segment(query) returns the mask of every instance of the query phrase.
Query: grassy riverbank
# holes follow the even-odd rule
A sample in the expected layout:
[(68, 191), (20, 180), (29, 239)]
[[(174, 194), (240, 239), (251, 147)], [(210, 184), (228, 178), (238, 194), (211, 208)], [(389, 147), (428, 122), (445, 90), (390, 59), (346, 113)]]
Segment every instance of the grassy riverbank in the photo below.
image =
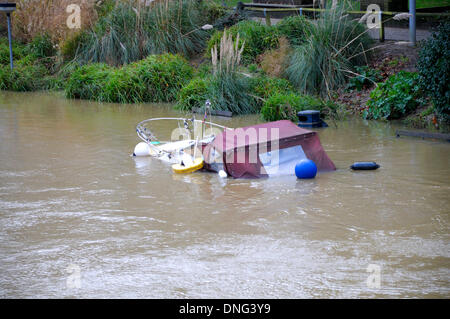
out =
[(380, 50), (373, 49), (374, 45), (363, 24), (356, 22), (345, 14), (347, 7), (343, 5), (323, 14), (314, 21), (301, 17), (287, 17), (272, 27), (265, 25), (223, 8), (214, 1), (160, 0), (149, 6), (142, 6), (139, 1), (122, 2), (108, 1), (92, 8), (95, 19), (81, 31), (73, 32), (61, 40), (49, 31), (37, 33), (31, 39), (21, 38), (25, 43), (16, 42), (14, 46), (15, 70), (11, 72), (8, 65), (8, 48), (4, 38), (0, 43), (0, 90), (28, 91), (46, 89), (63, 89), (68, 98), (79, 98), (107, 102), (131, 103), (150, 102), (173, 102), (176, 108), (184, 111), (203, 106), (206, 99), (210, 100), (214, 109), (231, 111), (235, 114), (259, 113), (264, 120), (295, 119), (298, 111), (312, 108), (321, 110), (324, 116), (341, 117), (350, 112), (374, 120), (405, 120), (415, 126), (446, 129), (449, 121), (448, 82), (449, 75), (448, 54), (448, 22), (421, 50), (416, 69), (416, 58), (411, 59), (400, 54), (387, 59), (380, 59)]

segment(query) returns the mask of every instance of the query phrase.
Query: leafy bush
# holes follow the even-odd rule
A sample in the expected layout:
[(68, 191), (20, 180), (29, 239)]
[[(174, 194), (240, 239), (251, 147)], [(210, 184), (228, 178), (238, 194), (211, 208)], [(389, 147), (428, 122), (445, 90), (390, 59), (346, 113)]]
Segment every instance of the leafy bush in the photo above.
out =
[(106, 102), (127, 103), (138, 103), (143, 101), (146, 99), (145, 94), (146, 86), (131, 66), (126, 68), (116, 69), (111, 69), (104, 87), (103, 87), (97, 100)]
[(300, 95), (293, 93), (284, 94), (282, 93), (276, 93), (268, 98), (268, 99), (264, 104), (261, 110), (261, 114), (264, 120), (269, 121), (274, 121), (278, 120), (287, 119), (294, 121), (298, 121), (297, 113), (303, 110), (312, 109), (321, 110), (324, 106), (324, 102), (314, 97), (306, 95)]
[(57, 51), (52, 41), (50, 36), (46, 33), (42, 34), (40, 34), (33, 38), (33, 39), (27, 46), (27, 50), (28, 54), (34, 55), (36, 58), (40, 59), (55, 56), (57, 52)]
[(348, 77), (355, 66), (367, 64), (367, 50), (373, 41), (368, 34), (364, 25), (356, 22), (346, 12), (346, 6), (338, 4), (335, 9), (325, 11), (318, 20), (317, 19), (310, 29), (303, 44), (295, 48), (286, 71), (286, 74), (291, 82), (304, 93), (314, 94), (318, 94), (322, 96), (330, 96), (332, 91), (341, 87), (346, 83)]
[(210, 84), (211, 104), (211, 108), (217, 110), (223, 110), (232, 112), (235, 114), (244, 114), (253, 113), (256, 111), (254, 106), (253, 99), (248, 93), (249, 91), (249, 82), (247, 77), (237, 73), (231, 73), (229, 74), (214, 75)]
[(240, 44), (239, 33), (234, 40), (233, 36), (225, 30), (221, 35), (220, 44), (214, 44), (211, 51), (212, 67), (212, 73), (208, 76), (202, 79), (195, 79), (179, 93), (179, 102), (176, 108), (184, 110), (189, 110), (193, 107), (199, 107), (203, 106), (205, 100), (210, 99), (212, 110), (223, 110), (232, 112), (236, 114), (242, 114), (251, 113), (255, 111), (253, 99), (248, 93), (250, 87), (248, 77), (238, 72), (244, 46)]
[[(9, 65), (10, 61), (9, 43), (7, 39), (8, 38), (0, 38), (0, 65)], [(25, 53), (25, 45), (19, 43), (15, 41), (14, 40), (12, 44), (13, 52), (13, 57), (14, 61), (20, 60), (20, 59), (24, 57)]]
[(255, 63), (248, 65), (247, 68), (250, 73), (260, 73), (260, 70), (257, 64)]
[(264, 103), (266, 99), (275, 94), (285, 94), (293, 92), (293, 88), (289, 81), (280, 78), (263, 76), (256, 77), (250, 78), (250, 88), (252, 96), (255, 98), (255, 103), (258, 108), (261, 108)]
[(355, 67), (355, 71), (358, 75), (354, 77), (350, 78), (349, 82), (346, 89), (360, 91), (364, 88), (371, 87), (373, 84), (382, 80), (381, 72), (379, 70), (371, 68), (367, 66), (363, 66), (359, 67)]
[(138, 11), (130, 2), (120, 2), (108, 13), (99, 19), (93, 28), (86, 32), (85, 39), (81, 42), (77, 58), (81, 63), (100, 62), (118, 66), (139, 60), (151, 54), (178, 53), (188, 56), (198, 53), (203, 49), (208, 33), (200, 28), (205, 19), (198, 8), (202, 8), (197, 1), (183, 0), (173, 0), (171, 1), (158, 1), (146, 6), (138, 6)]
[(364, 117), (370, 119), (397, 119), (413, 111), (419, 106), (426, 103), (421, 97), (421, 92), (419, 84), (419, 77), (417, 73), (401, 71), (401, 72), (388, 78), (385, 82), (378, 85), (370, 94), (370, 99), (367, 104), (369, 108), (364, 111)]
[(86, 36), (86, 34), (82, 31), (78, 32), (77, 32), (70, 35), (60, 43), (60, 51), (62, 56), (65, 61), (71, 60), (75, 58), (77, 51), (80, 45), (84, 40), (83, 40)]
[(301, 16), (291, 16), (283, 19), (277, 23), (276, 27), (280, 35), (286, 37), (289, 41), (291, 45), (300, 45), (304, 43), (305, 39), (311, 31), (312, 26), (311, 22), (306, 19), (305, 17)]
[[(9, 48), (9, 44), (7, 39), (0, 39), (0, 90), (25, 91), (32, 91), (49, 88), (49, 72), (46, 66), (42, 62), (37, 60), (39, 51), (37, 49), (43, 38), (39, 38), (27, 45), (21, 44), (13, 40), (13, 49), (14, 69), (10, 71)], [(45, 49), (43, 53), (47, 53)]]
[(213, 22), (214, 30), (219, 30), (221, 31), (227, 28), (229, 28), (238, 23), (245, 20), (247, 20), (253, 15), (247, 10), (228, 10), (225, 15), (224, 15)]
[(186, 86), (182, 88), (178, 96), (176, 108), (180, 110), (186, 111), (190, 111), (194, 108), (199, 108), (204, 106), (206, 100), (211, 98), (209, 95), (208, 89), (210, 82), (210, 78), (204, 77), (196, 77), (189, 82)]
[(209, 99), (211, 103), (211, 109), (216, 110), (230, 111), (234, 114), (243, 114), (254, 113), (256, 110), (253, 98), (249, 95), (250, 87), (248, 78), (238, 73), (230, 73), (228, 74), (214, 75), (204, 78), (195, 78), (186, 86), (181, 90), (178, 98), (178, 102), (174, 108), (185, 111), (189, 111), (193, 108), (199, 108), (203, 107), (206, 100)]
[[(235, 78), (224, 77), (219, 78), (212, 76), (194, 78), (191, 82), (180, 91), (176, 108), (185, 111), (189, 111), (193, 108), (199, 108), (203, 107), (206, 100), (210, 100), (214, 109), (229, 110), (237, 114), (252, 113), (259, 110), (270, 96), (277, 94), (288, 94), (294, 92), (290, 82), (284, 79), (261, 76), (250, 78), (237, 74)], [(233, 106), (234, 102), (239, 108)], [(231, 83), (226, 81), (236, 81)]]
[(41, 89), (46, 85), (45, 77), (48, 73), (47, 69), (41, 65), (19, 65), (21, 64), (15, 66), (13, 70), (10, 70), (10, 67), (5, 65), (0, 66), (0, 90), (23, 91), (33, 91)]
[[(244, 50), (242, 56), (242, 61), (244, 65), (247, 65), (255, 62), (256, 57), (269, 49), (276, 48), (278, 45), (278, 38), (276, 29), (265, 25), (259, 22), (248, 20), (242, 21), (228, 29), (228, 30), (232, 35), (235, 40), (238, 33), (240, 37), (240, 46), (245, 42)], [(212, 36), (208, 42), (207, 55), (210, 56), (211, 50), (214, 46), (219, 44), (223, 35), (223, 31), (216, 31)]]
[(438, 114), (445, 122), (450, 123), (450, 22), (447, 22), (440, 25), (438, 32), (434, 33), (430, 39), (426, 42), (421, 51), (417, 65), (419, 72), (419, 82), (422, 89), (431, 96), (433, 103)]
[(206, 18), (206, 22), (210, 24), (214, 23), (218, 20), (222, 18), (227, 15), (227, 9), (217, 2), (213, 0), (205, 0), (201, 2), (203, 6), (201, 9), (203, 14)]
[(187, 61), (178, 55), (165, 54), (163, 55), (151, 55), (145, 59), (120, 68), (116, 68), (103, 64), (92, 64), (83, 66), (75, 70), (68, 79), (66, 89), (66, 97), (73, 98), (88, 99), (106, 102), (128, 103), (133, 102), (174, 102), (179, 91), (192, 77), (193, 73), (193, 69), (188, 65)]
[(114, 9), (116, 2), (116, 0), (103, 0), (105, 1), (101, 1), (97, 2), (94, 8), (99, 18), (103, 17), (107, 15)]
[(65, 89), (66, 97), (70, 98), (98, 100), (102, 90), (106, 86), (107, 80), (112, 71), (112, 68), (105, 64), (89, 64), (76, 69), (69, 78)]
[(161, 55), (152, 55), (141, 61), (134, 63), (124, 70), (129, 70), (135, 68), (136, 76), (142, 81), (146, 88), (145, 93), (143, 96), (143, 101), (150, 102), (172, 102), (176, 100), (177, 95), (181, 88), (189, 82), (193, 75), (193, 69), (184, 58), (178, 55), (168, 54)]

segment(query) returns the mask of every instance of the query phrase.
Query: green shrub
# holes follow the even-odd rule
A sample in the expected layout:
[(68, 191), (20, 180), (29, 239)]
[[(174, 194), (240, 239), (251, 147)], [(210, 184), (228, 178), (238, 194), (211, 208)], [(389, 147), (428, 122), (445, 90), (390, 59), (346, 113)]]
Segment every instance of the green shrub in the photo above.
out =
[(257, 77), (250, 78), (250, 82), (251, 94), (255, 97), (255, 102), (258, 108), (261, 108), (264, 103), (266, 99), (275, 94), (285, 94), (293, 92), (293, 88), (289, 81), (279, 78), (264, 76), (259, 76)]
[(209, 63), (204, 63), (200, 65), (199, 65), (197, 69), (196, 68), (195, 76), (198, 77), (202, 78), (207, 77), (212, 73), (212, 65)]
[(195, 78), (186, 86), (181, 90), (178, 98), (178, 102), (174, 108), (185, 111), (189, 111), (193, 108), (199, 108), (203, 107), (207, 98), (211, 103), (211, 109), (216, 110), (230, 111), (234, 114), (242, 114), (255, 113), (256, 111), (254, 100), (250, 94), (250, 86), (248, 78), (238, 73), (222, 73), (202, 78)]
[(112, 72), (112, 68), (105, 64), (90, 64), (81, 67), (75, 70), (68, 79), (65, 91), (66, 97), (70, 98), (85, 99), (100, 100), (101, 93), (106, 85), (108, 79)]
[(101, 18), (107, 15), (114, 9), (116, 2), (116, 0), (103, 0), (105, 1), (100, 1), (96, 3), (95, 9), (99, 18)]
[(382, 80), (381, 72), (379, 70), (371, 68), (367, 66), (363, 66), (359, 67), (355, 67), (355, 72), (358, 74), (350, 79), (347, 86), (347, 89), (360, 91), (364, 88), (373, 86), (373, 84)]
[(39, 64), (39, 62), (35, 61), (38, 59), (33, 55), (26, 55), (21, 58), (17, 60), (14, 61), (14, 66), (30, 66), (35, 64)]
[(137, 75), (146, 87), (145, 95), (143, 97), (144, 101), (149, 102), (171, 102), (175, 101), (178, 94), (182, 87), (186, 85), (192, 77), (194, 72), (192, 68), (185, 59), (178, 55), (168, 54), (164, 54), (162, 55), (152, 55), (141, 61), (135, 63), (126, 68), (135, 68)]
[(253, 98), (249, 95), (250, 87), (248, 79), (249, 78), (239, 73), (223, 73), (219, 74), (213, 75), (211, 83), (209, 85), (209, 91), (211, 104), (211, 108), (215, 110), (220, 110), (229, 111), (235, 114), (246, 114), (253, 113), (256, 111)]
[(138, 11), (130, 2), (117, 2), (113, 9), (104, 16), (100, 18), (91, 30), (86, 31), (86, 35), (81, 43), (78, 51), (77, 60), (82, 63), (95, 62), (102, 62), (117, 66), (137, 61), (151, 54), (177, 53), (189, 56), (196, 54), (203, 50), (208, 33), (200, 28), (206, 20), (199, 10), (200, 6), (198, 1), (182, 0), (173, 0), (171, 1), (160, 1), (148, 6), (140, 6)]
[(291, 45), (300, 45), (304, 43), (305, 39), (311, 31), (312, 26), (311, 22), (306, 19), (305, 17), (301, 16), (291, 16), (286, 18), (285, 18), (276, 24), (276, 28), (281, 36), (285, 36), (289, 41)]
[(275, 121), (284, 119), (288, 119), (294, 121), (298, 121), (297, 113), (300, 111), (310, 109), (321, 110), (325, 107), (324, 102), (314, 97), (306, 95), (300, 95), (293, 93), (284, 94), (282, 93), (276, 93), (268, 98), (264, 104), (261, 110), (261, 114), (263, 119), (267, 121)]
[(212, 0), (205, 0), (207, 1), (202, 1), (202, 3), (203, 7), (201, 9), (207, 23), (212, 24), (216, 22), (217, 20), (222, 18), (227, 15), (227, 9), (217, 2)]
[(34, 56), (39, 59), (55, 56), (57, 51), (51, 39), (51, 37), (47, 34), (43, 34), (36, 36), (27, 46), (27, 53)]
[(417, 65), (419, 72), (419, 82), (422, 89), (431, 96), (433, 103), (438, 114), (445, 122), (450, 123), (450, 22), (447, 22), (440, 25), (438, 32), (434, 33), (430, 39), (424, 45), (421, 50)]
[(3, 39), (0, 40), (0, 90), (25, 91), (34, 91), (54, 87), (51, 80), (49, 70), (54, 63), (50, 59), (46, 59), (48, 56), (55, 53), (53, 46), (49, 37), (44, 35), (36, 37), (31, 43), (24, 45), (13, 41), (13, 48), (14, 69), (11, 72), (9, 64), (9, 45), (7, 40)]
[(52, 75), (48, 75), (44, 77), (42, 81), (41, 89), (46, 90), (63, 90), (65, 86), (65, 83), (64, 79), (58, 76)]
[(248, 65), (247, 68), (250, 73), (254, 73), (254, 74), (258, 73), (262, 72), (261, 71), (256, 63), (255, 63)]
[(192, 77), (193, 71), (185, 59), (177, 55), (167, 54), (162, 55), (151, 55), (145, 59), (120, 68), (111, 67), (105, 64), (92, 64), (83, 66), (75, 70), (68, 79), (66, 89), (66, 97), (73, 98), (88, 99), (106, 102), (128, 103), (133, 102), (171, 102), (175, 101), (179, 91)]
[(186, 86), (181, 89), (177, 99), (178, 101), (175, 107), (177, 109), (185, 111), (190, 111), (194, 108), (200, 108), (204, 106), (206, 100), (211, 98), (208, 93), (208, 89), (210, 81), (210, 77), (196, 77), (189, 82)]
[[(245, 41), (245, 46), (242, 55), (242, 64), (247, 65), (255, 62), (257, 56), (269, 49), (276, 48), (278, 45), (278, 37), (276, 28), (270, 27), (259, 22), (248, 20), (240, 22), (228, 29), (235, 41), (238, 32), (240, 37), (240, 47)], [(210, 56), (211, 50), (215, 45), (219, 45), (223, 35), (223, 31), (216, 31), (212, 36), (208, 42), (207, 51), (207, 55)]]
[(80, 45), (84, 40), (86, 38), (86, 34), (82, 31), (71, 34), (60, 44), (60, 51), (64, 60), (66, 61), (74, 59)]
[(346, 6), (338, 4), (335, 9), (324, 12), (319, 19), (317, 19), (310, 29), (303, 44), (295, 48), (286, 70), (286, 74), (290, 81), (303, 93), (316, 94), (323, 96), (331, 96), (331, 92), (343, 86), (347, 80), (355, 66), (367, 64), (368, 57), (366, 52), (373, 41), (368, 34), (364, 25), (353, 20), (346, 12)]
[(33, 91), (41, 89), (45, 86), (45, 78), (48, 72), (44, 66), (40, 65), (16, 65), (12, 71), (9, 66), (4, 65), (0, 67), (0, 90), (23, 91)]
[(138, 103), (144, 101), (146, 87), (142, 80), (136, 73), (134, 69), (131, 66), (126, 68), (112, 69), (109, 74), (104, 87), (103, 87), (97, 100), (105, 102), (120, 103)]
[(419, 84), (419, 77), (417, 73), (401, 71), (401, 72), (388, 78), (385, 82), (378, 85), (370, 94), (370, 99), (367, 103), (368, 107), (364, 112), (364, 117), (368, 119), (397, 119), (402, 117), (413, 111), (419, 106), (425, 104), (424, 100), (421, 96), (421, 92)]
[[(9, 65), (10, 61), (9, 43), (7, 39), (5, 38), (0, 38), (0, 65)], [(23, 45), (15, 41), (13, 41), (13, 58), (14, 62), (19, 60), (23, 58), (25, 55), (25, 45)]]
[[(232, 10), (227, 10), (225, 14), (214, 21), (209, 22), (214, 25), (214, 30), (219, 30), (221, 31), (227, 28), (229, 28), (238, 23), (242, 21), (247, 20), (251, 18), (252, 14), (250, 11), (246, 10), (238, 10), (240, 11)], [(212, 1), (216, 1), (214, 0), (209, 0)]]

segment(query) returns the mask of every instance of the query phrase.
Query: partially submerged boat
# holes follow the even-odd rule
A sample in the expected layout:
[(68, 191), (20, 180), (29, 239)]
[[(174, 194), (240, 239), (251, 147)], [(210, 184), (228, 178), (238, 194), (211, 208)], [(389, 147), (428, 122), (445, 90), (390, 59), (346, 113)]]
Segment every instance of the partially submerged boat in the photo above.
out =
[[(283, 175), (295, 175), (295, 165), (303, 159), (310, 159), (315, 163), (319, 172), (336, 170), (335, 166), (321, 145), (317, 132), (306, 130), (287, 120), (266, 123), (235, 129), (205, 121), (206, 117), (202, 120), (179, 118), (155, 118), (146, 120), (139, 123), (136, 130), (138, 135), (148, 146), (148, 154), (144, 150), (144, 155), (149, 155), (169, 163), (173, 164), (173, 171), (177, 173), (189, 173), (203, 168), (207, 170), (236, 178), (256, 178)], [(173, 121), (177, 123), (172, 132), (170, 141), (163, 141), (158, 139), (150, 126), (157, 121)]]
[(271, 122), (235, 129), (225, 130), (206, 146), (203, 152), (206, 169), (218, 172), (222, 170), (234, 178), (256, 178), (283, 175), (295, 175), (295, 167), (302, 159), (310, 159), (315, 163), (319, 172), (336, 170), (335, 166), (321, 145), (317, 132), (307, 130), (299, 127), (287, 119), (282, 121)]
[[(203, 158), (201, 155), (201, 148), (207, 145), (214, 140), (216, 135), (227, 128), (224, 126), (202, 120), (183, 118), (153, 118), (145, 120), (139, 123), (136, 128), (137, 135), (146, 145), (138, 154), (134, 153), (135, 156), (151, 156), (168, 163), (179, 165), (174, 167), (174, 171), (179, 173), (188, 172), (192, 172), (194, 168), (199, 169), (203, 167)], [(155, 132), (154, 125), (163, 122), (162, 127), (171, 127), (170, 137), (166, 136), (167, 140), (162, 139)], [(198, 160), (201, 159), (201, 164)]]

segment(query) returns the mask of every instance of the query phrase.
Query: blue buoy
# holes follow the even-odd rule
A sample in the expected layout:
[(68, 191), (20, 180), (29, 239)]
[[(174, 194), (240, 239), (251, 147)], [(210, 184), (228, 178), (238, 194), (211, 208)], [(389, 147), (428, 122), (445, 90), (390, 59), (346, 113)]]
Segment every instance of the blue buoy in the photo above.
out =
[(295, 168), (295, 173), (298, 179), (310, 179), (315, 178), (315, 177), (317, 173), (317, 167), (315, 163), (311, 160), (307, 159), (304, 159), (297, 164)]

